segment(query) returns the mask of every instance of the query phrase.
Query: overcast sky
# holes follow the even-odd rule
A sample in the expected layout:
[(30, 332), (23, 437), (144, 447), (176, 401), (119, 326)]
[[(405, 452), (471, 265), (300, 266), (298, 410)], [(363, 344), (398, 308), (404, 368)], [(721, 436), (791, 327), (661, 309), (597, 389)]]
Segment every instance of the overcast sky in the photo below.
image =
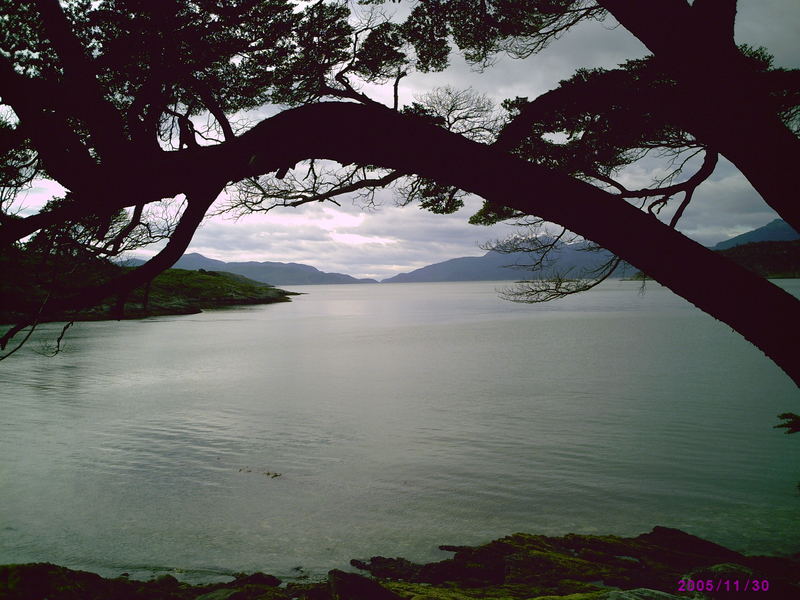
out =
[[(249, 215), (236, 220), (213, 217), (198, 230), (188, 251), (225, 261), (255, 260), (306, 263), (325, 271), (380, 279), (454, 257), (482, 255), (479, 244), (508, 235), (513, 228), (502, 224), (490, 228), (469, 225), (466, 220), (482, 205), (478, 198), (467, 199), (465, 208), (452, 215), (434, 215), (415, 206), (400, 208), (393, 205), (390, 193), (377, 194), (383, 205), (369, 212), (348, 198), (341, 199), (341, 208), (331, 204), (314, 204), (292, 209), (278, 209), (267, 215)], [(537, 97), (573, 74), (578, 67), (614, 67), (625, 60), (646, 55), (645, 47), (625, 29), (609, 21), (584, 23), (573, 29), (541, 53), (523, 61), (500, 58), (491, 69), (477, 74), (457, 56), (451, 58), (451, 67), (443, 73), (416, 74), (403, 80), (400, 92), (401, 105), (439, 86), (471, 87), (497, 101), (517, 96)], [(679, 229), (701, 243), (709, 245), (765, 224), (777, 217), (731, 164), (722, 159), (713, 176), (698, 189)], [(777, 66), (800, 67), (800, 0), (740, 0), (736, 31), (737, 42), (765, 46), (775, 57)], [(623, 181), (631, 185), (649, 185), (660, 165), (650, 161), (626, 174)], [(390, 104), (391, 90), (370, 88), (370, 95)]]

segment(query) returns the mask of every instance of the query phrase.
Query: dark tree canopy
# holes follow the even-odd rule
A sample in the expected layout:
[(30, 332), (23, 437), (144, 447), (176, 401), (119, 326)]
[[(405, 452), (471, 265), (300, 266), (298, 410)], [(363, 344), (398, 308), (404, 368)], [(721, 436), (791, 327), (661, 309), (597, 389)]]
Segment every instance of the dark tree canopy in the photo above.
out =
[[(612, 0), (422, 0), (410, 3), (405, 21), (387, 17), (382, 0), (295, 2), (283, 0), (70, 0), (0, 1), (0, 256), (18, 293), (5, 295), (3, 312), (17, 318), (0, 341), (7, 356), (24, 331), (64, 311), (124, 297), (178, 260), (222, 190), (228, 190), (229, 204), (213, 210), (253, 212), (356, 195), (371, 203), (377, 189), (392, 187), (400, 204), (417, 203), (436, 214), (457, 211), (467, 193), (486, 200), (473, 223), (518, 219), (530, 225), (548, 221), (586, 238), (616, 254), (741, 333), (800, 383), (800, 363), (795, 347), (800, 335), (800, 303), (779, 288), (689, 240), (674, 229), (696, 188), (710, 175), (720, 154), (734, 163), (773, 209), (799, 230), (798, 181), (793, 172), (799, 152), (800, 71), (773, 68), (766, 50), (737, 46), (733, 37), (736, 0), (652, 0), (646, 3)], [(442, 70), (455, 50), (484, 69), (498, 53), (529, 57), (582, 21), (611, 16), (638, 37), (653, 54), (609, 70), (582, 70), (539, 98), (508, 98), (500, 110), (473, 91), (442, 88), (407, 106), (398, 106), (398, 86), (409, 73)], [(132, 270), (96, 269), (101, 276), (68, 286), (56, 277), (65, 267), (106, 262), (123, 251), (162, 239), (167, 246), (143, 266)], [(672, 175), (646, 189), (628, 189), (617, 180), (620, 170), (654, 151), (668, 157)], [(52, 178), (69, 191), (32, 214), (19, 213), (18, 194), (41, 178)], [(523, 292), (528, 300), (574, 292), (592, 283), (537, 282)], [(511, 247), (546, 255), (554, 244), (534, 235)], [(386, 85), (395, 101), (387, 107), (364, 93), (364, 84)], [(24, 263), (54, 277), (29, 278), (13, 267)], [(274, 117), (256, 117), (264, 105)], [(617, 259), (596, 277), (607, 276)]]

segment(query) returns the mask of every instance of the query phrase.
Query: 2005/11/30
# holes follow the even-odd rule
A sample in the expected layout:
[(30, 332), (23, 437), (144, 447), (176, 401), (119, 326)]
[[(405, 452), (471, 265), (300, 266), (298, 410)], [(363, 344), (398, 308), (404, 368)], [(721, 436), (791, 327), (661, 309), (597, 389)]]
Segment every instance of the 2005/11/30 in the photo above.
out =
[(709, 579), (704, 580), (680, 579), (678, 582), (678, 587), (677, 591), (727, 591), (725, 592), (751, 591), (756, 592), (761, 591), (765, 592), (769, 590), (769, 581), (765, 579), (749, 579), (742, 581), (735, 579), (721, 579), (717, 580)]

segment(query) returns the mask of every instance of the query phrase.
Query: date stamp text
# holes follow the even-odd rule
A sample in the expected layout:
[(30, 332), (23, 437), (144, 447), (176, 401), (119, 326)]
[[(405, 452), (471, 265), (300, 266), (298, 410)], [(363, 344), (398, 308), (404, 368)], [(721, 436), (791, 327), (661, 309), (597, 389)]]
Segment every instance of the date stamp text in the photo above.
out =
[(677, 591), (682, 592), (717, 592), (721, 591), (728, 592), (765, 592), (769, 591), (769, 580), (765, 579), (748, 579), (679, 579), (677, 585)]

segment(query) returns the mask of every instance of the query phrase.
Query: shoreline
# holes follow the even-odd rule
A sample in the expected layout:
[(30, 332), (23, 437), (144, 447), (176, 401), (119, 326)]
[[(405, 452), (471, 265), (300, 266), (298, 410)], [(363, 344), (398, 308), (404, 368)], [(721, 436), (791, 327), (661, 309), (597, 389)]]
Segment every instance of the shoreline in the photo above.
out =
[(130, 579), (126, 572), (113, 579), (46, 563), (0, 566), (0, 596), (5, 600), (98, 600), (102, 598), (180, 600), (478, 600), (523, 600), (563, 598), (573, 600), (704, 598), (723, 598), (746, 592), (760, 592), (759, 597), (800, 597), (800, 552), (790, 556), (748, 556), (676, 529), (657, 526), (651, 532), (632, 537), (569, 534), (556, 537), (518, 533), (478, 546), (439, 546), (441, 550), (454, 553), (452, 558), (420, 565), (404, 559), (374, 556), (367, 560), (350, 560), (355, 573), (332, 569), (325, 579), (284, 582), (272, 575), (262, 573), (236, 574), (230, 582), (189, 585), (168, 574), (146, 582)]

